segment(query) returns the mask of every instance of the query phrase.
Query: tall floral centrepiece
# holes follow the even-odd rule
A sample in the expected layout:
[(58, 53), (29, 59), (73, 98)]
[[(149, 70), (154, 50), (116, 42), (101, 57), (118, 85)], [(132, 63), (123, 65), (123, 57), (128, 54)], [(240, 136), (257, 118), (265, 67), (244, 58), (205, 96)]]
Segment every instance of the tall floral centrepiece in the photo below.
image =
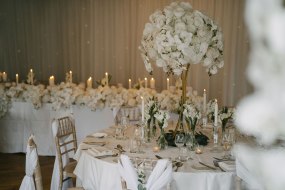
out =
[(160, 148), (161, 149), (165, 149), (167, 146), (167, 142), (165, 138), (165, 134), (164, 130), (168, 125), (168, 121), (170, 117), (168, 112), (167, 111), (159, 110), (154, 116), (156, 119), (160, 128), (160, 133), (161, 131), (160, 137), (158, 139), (157, 143)]
[(182, 125), (183, 115), (183, 106), (186, 101), (186, 90), (188, 73), (191, 64), (196, 64), (200, 63), (203, 65), (210, 76), (218, 72), (218, 68), (222, 68), (224, 64), (223, 57), (223, 48), (222, 33), (219, 27), (215, 24), (213, 20), (208, 17), (197, 10), (193, 10), (191, 4), (183, 2), (175, 2), (167, 6), (162, 10), (155, 11), (150, 17), (150, 22), (146, 23), (142, 38), (141, 45), (139, 48), (147, 71), (152, 74), (153, 69), (152, 64), (154, 64), (158, 67), (162, 67), (165, 73), (180, 76), (182, 80), (182, 94), (180, 104), (180, 108), (178, 112), (180, 116), (179, 119), (178, 126)]

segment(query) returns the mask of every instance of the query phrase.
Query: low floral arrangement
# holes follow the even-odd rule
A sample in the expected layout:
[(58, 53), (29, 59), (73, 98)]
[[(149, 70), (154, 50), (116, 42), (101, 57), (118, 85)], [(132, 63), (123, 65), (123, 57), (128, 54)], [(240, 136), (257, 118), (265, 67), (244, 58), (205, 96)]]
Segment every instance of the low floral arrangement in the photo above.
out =
[(165, 133), (164, 129), (168, 126), (168, 122), (169, 118), (170, 118), (169, 113), (168, 111), (160, 110), (159, 110), (155, 113), (154, 117), (156, 118), (158, 125), (160, 128), (160, 132), (161, 132), (160, 136), (157, 141), (158, 146), (159, 144), (160, 149), (165, 149), (167, 146), (168, 145), (166, 140), (165, 137)]
[(7, 112), (8, 112), (10, 105), (10, 103), (7, 97), (3, 96), (5, 97), (0, 97), (0, 118), (4, 117)]
[(230, 119), (234, 119), (235, 108), (234, 110), (234, 108), (230, 108), (225, 106), (224, 108), (223, 106), (223, 108), (219, 110), (218, 115), (219, 120), (222, 126), (222, 131), (225, 131), (226, 126), (228, 122)]
[(191, 102), (192, 103), (188, 103), (183, 105), (184, 109), (183, 114), (187, 123), (188, 129), (190, 132), (191, 130), (194, 135), (195, 133), (195, 129), (198, 121), (201, 117), (201, 113), (197, 106), (196, 104), (195, 106), (195, 104)]
[[(179, 105), (181, 90), (165, 90), (159, 93), (152, 89), (147, 88), (133, 89), (127, 89), (122, 87), (108, 86), (100, 86), (96, 88), (86, 89), (84, 84), (66, 83), (63, 82), (57, 85), (51, 86), (45, 86), (41, 84), (37, 85), (31, 85), (23, 83), (18, 84), (7, 82), (5, 83), (0, 83), (0, 96), (5, 98), (9, 103), (14, 102), (27, 102), (32, 103), (35, 109), (40, 109), (44, 103), (51, 103), (53, 110), (66, 109), (73, 105), (84, 106), (89, 108), (94, 111), (97, 109), (102, 109), (106, 107), (115, 108), (123, 106), (136, 106), (141, 105), (141, 97), (144, 97), (146, 100), (154, 98), (160, 106), (160, 109), (167, 110), (174, 112), (176, 111)], [(198, 96), (196, 91), (189, 90), (188, 95), (190, 99), (194, 101), (198, 106), (202, 105), (202, 97)]]
[(147, 140), (150, 141), (151, 136), (156, 136), (156, 120), (155, 115), (159, 110), (160, 108), (160, 104), (159, 106), (157, 98), (153, 97), (149, 99), (146, 102), (145, 108), (144, 119), (147, 130), (146, 129), (147, 135)]

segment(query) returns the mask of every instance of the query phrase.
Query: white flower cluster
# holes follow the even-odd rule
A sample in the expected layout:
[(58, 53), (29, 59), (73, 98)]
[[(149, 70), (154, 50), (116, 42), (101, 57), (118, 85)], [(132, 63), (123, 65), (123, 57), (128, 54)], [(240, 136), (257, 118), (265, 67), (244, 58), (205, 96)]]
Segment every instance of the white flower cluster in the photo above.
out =
[[(161, 109), (169, 110), (174, 112), (178, 110), (180, 106), (179, 103), (181, 99), (182, 91), (183, 90), (178, 89), (176, 90), (164, 90), (160, 93), (157, 93), (156, 97), (158, 98), (158, 101), (160, 105)], [(197, 91), (192, 91), (191, 87), (187, 92), (186, 94), (188, 99), (187, 101), (193, 102), (197, 107), (200, 111), (202, 109), (203, 99), (200, 95), (199, 97)]]
[(2, 96), (1, 94), (0, 99), (0, 118), (4, 117), (7, 112), (8, 112), (10, 105), (10, 103), (7, 97), (6, 96)]
[(40, 109), (38, 108), (42, 107), (42, 97), (44, 94), (44, 89), (45, 89), (44, 85), (40, 85), (36, 86), (32, 85), (24, 85), (25, 89), (22, 94), (23, 100), (27, 102), (29, 102), (33, 104), (35, 109)]
[(218, 68), (222, 68), (224, 64), (223, 57), (223, 48), (222, 33), (219, 27), (215, 24), (213, 20), (200, 12), (192, 9), (192, 7), (189, 3), (181, 2), (173, 2), (162, 10), (158, 10), (150, 16), (150, 23), (146, 23), (141, 42), (141, 46), (139, 47), (147, 71), (151, 73), (153, 70), (151, 63), (152, 60), (159, 67), (163, 68), (164, 72), (179, 75), (185, 70), (187, 64), (195, 64), (202, 63), (209, 75), (215, 74), (218, 72)]
[(144, 113), (144, 120), (146, 123), (147, 124), (151, 122), (151, 121), (154, 117), (154, 116), (158, 111), (160, 107), (158, 103), (158, 100), (153, 97), (151, 98), (149, 98), (146, 103)]
[(192, 103), (188, 103), (183, 105), (184, 108), (183, 113), (184, 117), (185, 117), (192, 120), (196, 119), (197, 120), (201, 118), (201, 113), (199, 109), (197, 108), (196, 104)]
[(219, 110), (218, 115), (219, 120), (221, 123), (225, 120), (231, 119), (235, 119), (234, 118), (235, 109), (233, 108), (227, 108), (227, 111), (224, 111), (224, 108), (223, 108)]
[[(152, 89), (147, 88), (133, 89), (126, 89), (122, 87), (108, 86), (100, 86), (95, 89), (91, 88), (85, 89), (85, 85), (81, 83), (82, 84), (77, 85), (73, 83), (65, 83), (63, 82), (58, 85), (44, 87), (44, 85), (32, 85), (21, 83), (17, 84), (15, 83), (6, 83), (0, 83), (0, 93), (1, 97), (6, 97), (9, 102), (17, 101), (20, 102), (29, 102), (33, 104), (36, 109), (40, 108), (43, 103), (52, 103), (52, 110), (66, 109), (73, 105), (85, 106), (93, 110), (105, 108), (105, 107), (116, 108), (123, 106), (130, 106), (132, 107), (141, 105), (141, 97), (144, 97), (145, 101), (155, 97), (161, 109), (175, 112), (178, 109), (182, 91), (173, 89), (169, 90), (165, 90), (159, 93)], [(202, 102), (202, 97), (198, 96), (195, 91), (189, 90), (187, 93), (188, 98), (196, 104), (201, 106)], [(147, 114), (145, 114), (146, 118)]]
[(156, 119), (159, 125), (162, 129), (166, 128), (168, 126), (168, 122), (169, 118), (170, 118), (169, 113), (168, 111), (160, 110), (158, 110), (154, 116)]

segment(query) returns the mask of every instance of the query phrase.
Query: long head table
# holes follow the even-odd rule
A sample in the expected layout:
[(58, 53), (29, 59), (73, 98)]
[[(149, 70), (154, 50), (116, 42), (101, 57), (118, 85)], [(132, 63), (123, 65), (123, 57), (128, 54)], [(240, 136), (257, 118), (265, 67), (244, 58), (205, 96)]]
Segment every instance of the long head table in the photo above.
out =
[[(86, 189), (102, 189), (106, 190), (117, 189), (121, 189), (121, 181), (117, 166), (118, 157), (110, 157), (99, 159), (91, 153), (90, 149), (102, 150), (102, 142), (106, 150), (115, 150), (114, 148), (119, 144), (123, 146), (126, 150), (125, 154), (134, 159), (148, 160), (157, 161), (156, 155), (173, 160), (175, 160), (178, 154), (178, 148), (173, 147), (169, 147), (165, 150), (154, 153), (152, 149), (154, 145), (152, 144), (143, 144), (143, 153), (130, 153), (129, 151), (130, 139), (122, 140), (118, 140), (114, 138), (114, 133), (116, 126), (104, 130), (100, 132), (103, 132), (109, 135), (104, 138), (97, 138), (90, 136), (86, 137), (83, 143), (81, 143), (77, 152), (74, 157), (78, 162), (77, 166), (74, 172), (79, 180), (78, 182)], [(203, 148), (203, 154), (194, 154), (191, 159), (185, 162), (179, 170), (173, 174), (173, 181), (171, 184), (171, 189), (176, 189), (217, 190), (215, 189), (224, 190), (235, 189), (235, 172), (224, 172), (217, 168), (213, 170), (199, 164), (199, 160), (203, 161), (203, 162), (213, 166), (213, 157), (222, 157), (223, 153), (222, 152), (218, 153), (211, 152), (211, 145)]]
[(100, 110), (92, 111), (88, 108), (84, 107), (74, 106), (68, 109), (62, 109), (58, 111), (53, 111), (51, 104), (45, 104), (39, 109), (35, 109), (31, 103), (21, 102), (13, 102), (12, 106), (4, 117), (0, 119), (0, 152), (10, 153), (21, 152), (26, 152), (26, 146), (29, 135), (34, 133), (39, 155), (55, 155), (55, 149), (54, 140), (52, 136), (51, 124), (53, 119), (69, 115), (72, 113), (75, 121), (78, 142), (82, 141), (86, 135), (104, 128), (106, 128), (114, 124), (113, 113), (111, 109), (107, 108)]

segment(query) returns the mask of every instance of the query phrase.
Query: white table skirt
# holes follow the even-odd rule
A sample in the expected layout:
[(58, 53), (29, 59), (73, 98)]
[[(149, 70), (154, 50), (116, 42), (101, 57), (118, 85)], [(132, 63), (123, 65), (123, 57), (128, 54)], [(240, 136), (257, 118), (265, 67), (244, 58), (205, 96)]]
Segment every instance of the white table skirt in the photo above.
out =
[[(82, 151), (81, 155), (76, 168), (74, 172), (82, 186), (87, 190), (114, 190), (112, 189), (121, 190), (121, 180), (119, 172), (117, 168), (117, 164), (94, 158), (85, 151)], [(203, 171), (199, 172), (174, 172), (173, 175), (172, 190), (186, 190), (190, 189), (201, 190), (228, 190), (235, 189), (235, 173), (231, 172), (222, 172)]]
[(13, 102), (9, 111), (0, 121), (0, 152), (10, 153), (21, 152), (25, 152), (27, 140), (30, 134), (34, 134), (38, 149), (38, 153), (41, 155), (55, 155), (55, 148), (54, 141), (51, 130), (51, 123), (53, 119), (68, 115), (72, 112), (74, 116), (77, 134), (77, 139), (80, 143), (86, 135), (108, 127), (114, 124), (113, 113), (109, 107), (102, 110), (91, 111), (89, 108), (76, 106), (72, 106), (71, 109), (55, 111), (51, 109), (51, 104), (44, 104), (42, 108), (35, 110), (32, 104), (24, 102)]

